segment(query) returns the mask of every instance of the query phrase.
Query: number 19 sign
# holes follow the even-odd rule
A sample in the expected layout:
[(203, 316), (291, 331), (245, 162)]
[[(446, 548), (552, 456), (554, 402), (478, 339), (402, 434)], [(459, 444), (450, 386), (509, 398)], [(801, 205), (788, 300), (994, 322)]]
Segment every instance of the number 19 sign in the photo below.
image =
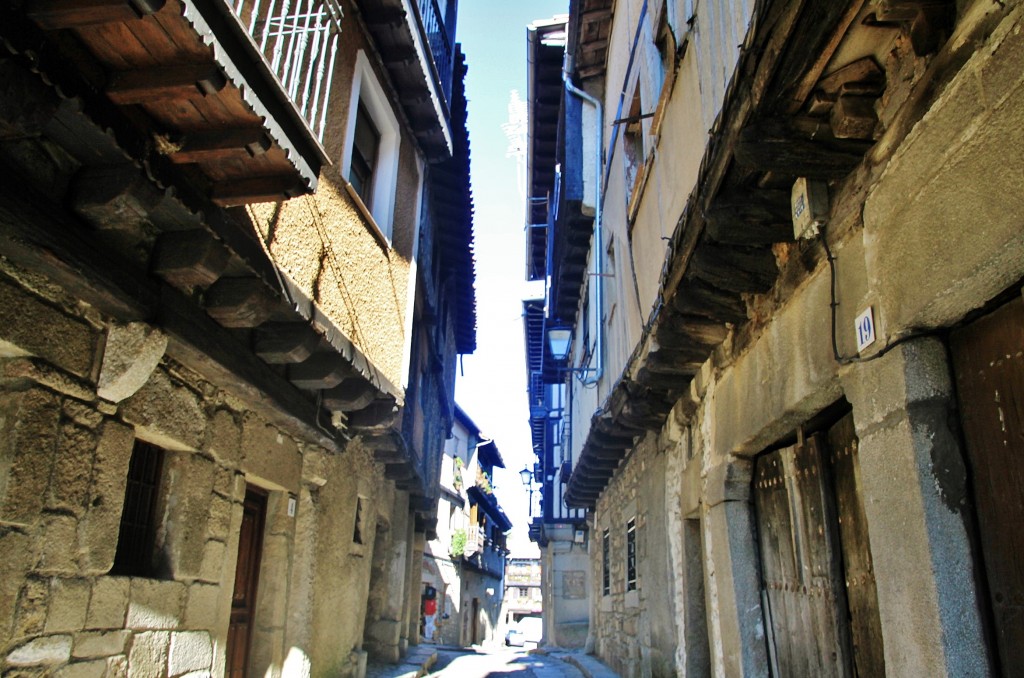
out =
[(857, 317), (855, 323), (855, 328), (857, 339), (857, 349), (859, 353), (872, 344), (876, 340), (875, 329), (875, 325), (873, 317), (873, 310), (870, 306)]

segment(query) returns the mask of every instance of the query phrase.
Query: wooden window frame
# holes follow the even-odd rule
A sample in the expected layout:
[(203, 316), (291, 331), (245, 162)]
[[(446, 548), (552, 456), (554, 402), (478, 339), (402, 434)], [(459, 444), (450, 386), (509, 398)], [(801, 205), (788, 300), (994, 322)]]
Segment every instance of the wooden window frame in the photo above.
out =
[(353, 78), (341, 172), (347, 183), (349, 178), (356, 144), (356, 128), (360, 107), (364, 109), (379, 135), (370, 200), (366, 202), (348, 182), (349, 189), (364, 202), (371, 229), (375, 229), (385, 245), (390, 248), (393, 234), (393, 221), (397, 192), (401, 129), (387, 94), (377, 77), (367, 55), (363, 50), (358, 50)]

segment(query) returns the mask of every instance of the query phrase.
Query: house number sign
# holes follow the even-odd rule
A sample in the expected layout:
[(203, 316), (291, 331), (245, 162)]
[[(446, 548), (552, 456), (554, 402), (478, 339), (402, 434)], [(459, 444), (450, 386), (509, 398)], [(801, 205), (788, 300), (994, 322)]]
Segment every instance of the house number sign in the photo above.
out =
[(855, 328), (857, 339), (857, 349), (859, 353), (869, 346), (874, 343), (876, 337), (875, 332), (875, 325), (873, 317), (873, 308), (870, 306), (856, 317)]

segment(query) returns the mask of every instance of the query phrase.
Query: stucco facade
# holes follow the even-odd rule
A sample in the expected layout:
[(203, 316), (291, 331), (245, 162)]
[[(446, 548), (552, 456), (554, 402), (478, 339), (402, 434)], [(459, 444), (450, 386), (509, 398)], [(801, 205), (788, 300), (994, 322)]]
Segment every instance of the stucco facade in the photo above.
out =
[[(1021, 7), (984, 2), (953, 3), (924, 22), (916, 4), (897, 17), (886, 3), (851, 4), (816, 33), (795, 3), (614, 3), (603, 65), (594, 65), (593, 3), (579, 2), (569, 20), (575, 82), (603, 105), (604, 192), (587, 257), (573, 316), (548, 317), (549, 326), (572, 325), (574, 346), (568, 360), (572, 471), (564, 488), (571, 506), (587, 507), (592, 641), (595, 653), (623, 676), (917, 675), (1014, 675), (1017, 630), (1005, 609), (1003, 570), (1015, 567), (1012, 553), (997, 550), (985, 526), (1020, 500), (1020, 487), (976, 480), (1016, 473), (1011, 462), (987, 462), (995, 449), (1016, 449), (1020, 405), (1005, 398), (1019, 387), (1021, 281), (1024, 277), (1024, 232), (1020, 192), (1011, 186), (1021, 163), (1001, 150), (1018, 138), (1023, 107)], [(789, 207), (794, 178), (814, 176), (828, 189), (819, 235), (796, 241)], [(855, 321), (871, 307), (875, 342), (858, 347)], [(978, 408), (998, 410), (990, 441), (977, 434)], [(974, 355), (1002, 334), (1009, 343), (992, 358)], [(596, 135), (569, 130), (566, 144), (590, 144)], [(981, 374), (998, 384), (992, 396), (972, 380)], [(643, 117), (628, 120), (634, 90)], [(581, 130), (595, 111), (585, 103)], [(828, 88), (846, 78), (834, 100)]]

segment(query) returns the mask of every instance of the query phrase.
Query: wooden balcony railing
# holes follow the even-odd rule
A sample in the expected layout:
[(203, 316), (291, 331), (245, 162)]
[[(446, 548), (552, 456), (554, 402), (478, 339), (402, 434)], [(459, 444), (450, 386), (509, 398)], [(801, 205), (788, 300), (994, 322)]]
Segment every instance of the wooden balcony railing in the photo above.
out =
[(341, 28), (342, 10), (337, 0), (228, 0), (232, 10), (241, 22), (279, 81), (284, 91), (305, 120), (318, 141), (322, 142), (334, 65)]

